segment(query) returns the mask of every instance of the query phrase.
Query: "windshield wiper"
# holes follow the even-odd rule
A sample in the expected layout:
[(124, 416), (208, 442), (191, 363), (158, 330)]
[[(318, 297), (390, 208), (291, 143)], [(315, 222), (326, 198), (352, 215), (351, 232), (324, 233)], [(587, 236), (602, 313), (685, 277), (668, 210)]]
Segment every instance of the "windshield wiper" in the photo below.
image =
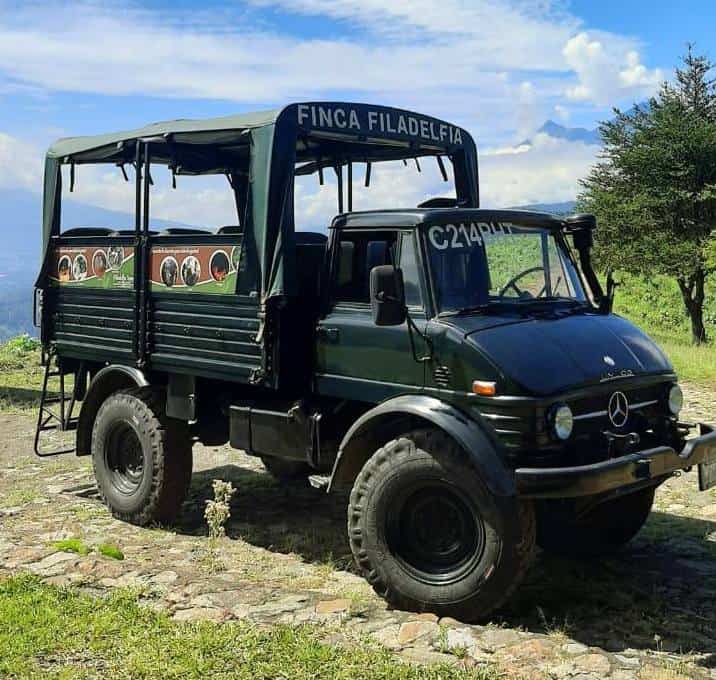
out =
[(481, 313), (485, 312), (489, 308), (491, 303), (484, 303), (480, 305), (467, 306), (453, 310), (447, 310), (439, 313), (438, 317), (455, 316), (459, 316), (468, 314), (473, 313)]

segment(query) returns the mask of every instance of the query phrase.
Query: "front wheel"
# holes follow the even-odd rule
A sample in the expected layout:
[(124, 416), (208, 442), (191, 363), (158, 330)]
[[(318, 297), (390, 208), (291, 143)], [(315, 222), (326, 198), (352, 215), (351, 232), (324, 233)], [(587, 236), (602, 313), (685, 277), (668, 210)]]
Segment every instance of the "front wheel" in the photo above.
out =
[(93, 427), (91, 445), (94, 472), (101, 497), (116, 518), (136, 524), (145, 525), (155, 522), (168, 523), (175, 517), (188, 490), (192, 471), (192, 442), (185, 422), (166, 417), (163, 393), (149, 388), (121, 390), (109, 396), (99, 409)]
[(583, 516), (578, 515), (573, 501), (547, 501), (538, 506), (538, 527), (537, 542), (544, 550), (569, 557), (594, 556), (610, 553), (620, 548), (636, 536), (647, 520), (654, 502), (655, 488), (651, 486), (613, 500), (601, 503)]
[(450, 616), (467, 621), (482, 619), (505, 602), (522, 579), (530, 563), (535, 543), (535, 525), (532, 506), (512, 499), (498, 499), (487, 490), (475, 468), (467, 461), (463, 449), (440, 430), (416, 430), (388, 443), (372, 456), (358, 475), (351, 494), (348, 515), (349, 541), (357, 563), (378, 594), (396, 608), (418, 611), (431, 611), (441, 616)]

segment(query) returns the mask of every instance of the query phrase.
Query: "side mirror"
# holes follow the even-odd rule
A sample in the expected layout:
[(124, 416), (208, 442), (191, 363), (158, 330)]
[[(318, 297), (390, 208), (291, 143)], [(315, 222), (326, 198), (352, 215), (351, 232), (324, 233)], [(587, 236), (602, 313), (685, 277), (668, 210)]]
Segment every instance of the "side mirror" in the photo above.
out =
[(370, 277), (370, 291), (371, 307), (374, 324), (378, 326), (393, 326), (402, 325), (406, 320), (407, 315), (402, 270), (391, 265), (382, 265), (371, 268)]

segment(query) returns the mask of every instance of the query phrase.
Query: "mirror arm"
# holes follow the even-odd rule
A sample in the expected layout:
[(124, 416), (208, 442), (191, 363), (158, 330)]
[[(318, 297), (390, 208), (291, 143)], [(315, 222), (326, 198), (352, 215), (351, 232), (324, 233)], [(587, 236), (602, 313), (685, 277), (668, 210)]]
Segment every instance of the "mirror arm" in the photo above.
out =
[[(406, 306), (405, 312), (409, 338), (413, 359), (418, 363), (424, 363), (432, 360), (434, 352), (433, 351), (433, 345), (431, 339), (419, 329), (412, 319)], [(414, 332), (425, 342), (428, 349), (428, 353), (421, 357), (418, 356), (415, 344)]]

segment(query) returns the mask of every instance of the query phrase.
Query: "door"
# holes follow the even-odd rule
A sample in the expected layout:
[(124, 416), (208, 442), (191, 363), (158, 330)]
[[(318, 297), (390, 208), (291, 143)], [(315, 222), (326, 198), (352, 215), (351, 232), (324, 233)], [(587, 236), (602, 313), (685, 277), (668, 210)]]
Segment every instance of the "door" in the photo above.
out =
[[(416, 260), (415, 234), (411, 231), (357, 229), (340, 231), (336, 236), (330, 286), (331, 298), (329, 311), (319, 322), (317, 331), (316, 392), (332, 396), (370, 402), (378, 402), (395, 395), (420, 391), (424, 388), (424, 363), (417, 362), (413, 355), (407, 323), (392, 327), (378, 327), (373, 324), (369, 296), (370, 271), (375, 266), (398, 263), (403, 270), (407, 302), (412, 319), (421, 330), (427, 323), (423, 305), (424, 287)], [(418, 357), (424, 350), (422, 340), (414, 333), (414, 340)]]

